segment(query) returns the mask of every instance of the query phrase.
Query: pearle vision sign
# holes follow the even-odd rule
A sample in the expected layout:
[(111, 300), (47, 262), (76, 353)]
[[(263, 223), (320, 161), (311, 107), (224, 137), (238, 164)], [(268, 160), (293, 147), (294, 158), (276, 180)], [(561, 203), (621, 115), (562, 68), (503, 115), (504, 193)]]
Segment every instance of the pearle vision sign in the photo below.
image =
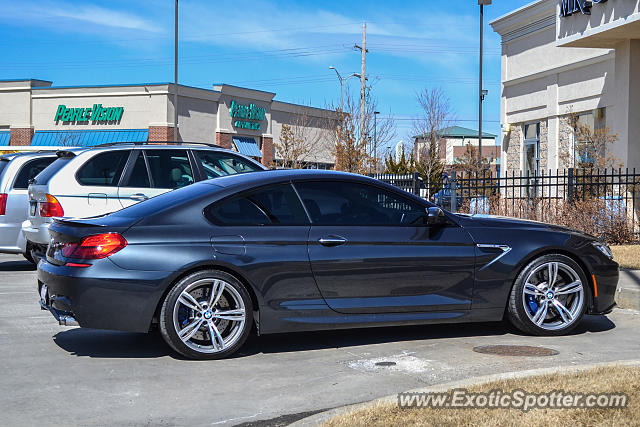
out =
[(230, 116), (235, 119), (232, 124), (238, 128), (253, 130), (261, 130), (261, 121), (265, 120), (266, 110), (265, 108), (259, 107), (252, 103), (248, 105), (239, 104), (235, 100), (231, 102), (230, 112)]
[(560, 0), (560, 17), (566, 17), (579, 12), (585, 15), (590, 15), (593, 4), (605, 3), (607, 0)]
[(65, 123), (78, 124), (84, 124), (90, 121), (94, 124), (103, 123), (115, 123), (120, 121), (123, 115), (124, 109), (123, 107), (103, 107), (102, 104), (94, 104), (93, 107), (87, 108), (68, 108), (64, 105), (59, 105), (54, 117), (54, 120), (57, 124), (60, 120)]

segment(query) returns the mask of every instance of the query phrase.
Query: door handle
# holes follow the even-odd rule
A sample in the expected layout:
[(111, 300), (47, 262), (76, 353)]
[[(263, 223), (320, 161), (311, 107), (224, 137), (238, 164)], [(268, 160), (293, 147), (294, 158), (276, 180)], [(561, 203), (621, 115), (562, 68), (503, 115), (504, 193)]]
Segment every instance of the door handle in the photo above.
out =
[(141, 193), (135, 193), (137, 194), (132, 194), (130, 197), (130, 199), (138, 201), (143, 201), (149, 199), (145, 194)]
[(324, 246), (330, 247), (339, 246), (345, 244), (348, 240), (340, 236), (326, 236), (328, 237), (323, 237), (318, 240), (319, 243)]

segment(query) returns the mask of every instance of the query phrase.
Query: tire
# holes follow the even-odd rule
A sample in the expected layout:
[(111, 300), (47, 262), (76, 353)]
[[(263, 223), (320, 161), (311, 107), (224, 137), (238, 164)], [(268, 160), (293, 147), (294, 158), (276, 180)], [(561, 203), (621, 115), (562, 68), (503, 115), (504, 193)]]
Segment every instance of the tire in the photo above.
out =
[(247, 291), (240, 281), (228, 273), (216, 270), (204, 270), (189, 275), (175, 283), (163, 301), (160, 314), (160, 333), (169, 346), (182, 355), (191, 359), (207, 360), (224, 358), (236, 352), (245, 342), (251, 330), (253, 321), (253, 308), (251, 299)]
[(31, 251), (32, 250), (28, 249), (22, 254), (26, 260), (35, 265), (37, 264), (36, 262), (31, 255)]
[[(588, 299), (588, 279), (580, 266), (569, 257), (559, 254), (550, 254), (539, 257), (527, 265), (520, 273), (516, 279), (510, 293), (507, 312), (510, 322), (518, 329), (528, 334), (544, 336), (554, 336), (566, 334), (579, 324), (586, 310)], [(548, 286), (549, 276), (552, 277), (552, 287)]]

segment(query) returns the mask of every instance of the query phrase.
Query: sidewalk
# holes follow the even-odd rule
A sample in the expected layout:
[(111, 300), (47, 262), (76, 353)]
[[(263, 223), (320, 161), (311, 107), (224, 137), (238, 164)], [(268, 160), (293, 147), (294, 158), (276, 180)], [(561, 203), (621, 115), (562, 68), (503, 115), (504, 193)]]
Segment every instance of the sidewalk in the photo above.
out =
[(640, 270), (634, 270), (620, 269), (620, 277), (615, 299), (618, 307), (636, 310), (640, 310)]

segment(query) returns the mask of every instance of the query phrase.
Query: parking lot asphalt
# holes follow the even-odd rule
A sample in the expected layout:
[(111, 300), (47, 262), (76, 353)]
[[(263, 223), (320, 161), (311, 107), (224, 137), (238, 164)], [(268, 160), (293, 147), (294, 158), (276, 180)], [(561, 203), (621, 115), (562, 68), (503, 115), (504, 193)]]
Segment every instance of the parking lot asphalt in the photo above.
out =
[[(621, 360), (638, 359), (640, 354), (640, 312), (617, 309), (608, 316), (588, 316), (571, 335), (564, 337), (532, 337), (519, 334), (505, 323), (418, 326), (272, 335), (252, 337), (235, 358), (217, 361), (186, 361), (171, 351), (158, 334), (140, 334), (90, 330), (58, 326), (52, 316), (39, 308), (34, 268), (19, 256), (0, 255), (0, 425), (185, 425), (283, 425), (316, 411), (369, 400), (407, 390), (476, 376), (529, 369)], [(544, 357), (499, 356), (475, 353), (472, 348), (483, 345), (518, 345), (543, 346), (557, 350), (560, 354)], [(396, 362), (391, 366), (377, 366), (376, 362)]]

